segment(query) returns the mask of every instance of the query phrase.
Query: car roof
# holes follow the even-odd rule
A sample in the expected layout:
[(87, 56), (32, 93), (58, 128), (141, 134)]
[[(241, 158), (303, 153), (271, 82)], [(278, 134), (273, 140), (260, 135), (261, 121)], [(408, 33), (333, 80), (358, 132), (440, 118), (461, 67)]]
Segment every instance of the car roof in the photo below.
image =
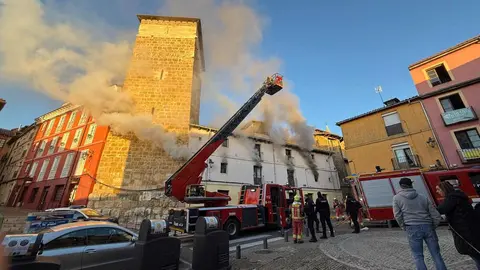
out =
[(52, 227), (50, 227), (51, 230), (56, 232), (57, 231), (65, 230), (79, 227), (86, 228), (88, 228), (102, 226), (119, 227), (119, 226), (113, 223), (104, 221), (84, 221), (80, 222), (75, 222), (64, 224), (59, 225)]

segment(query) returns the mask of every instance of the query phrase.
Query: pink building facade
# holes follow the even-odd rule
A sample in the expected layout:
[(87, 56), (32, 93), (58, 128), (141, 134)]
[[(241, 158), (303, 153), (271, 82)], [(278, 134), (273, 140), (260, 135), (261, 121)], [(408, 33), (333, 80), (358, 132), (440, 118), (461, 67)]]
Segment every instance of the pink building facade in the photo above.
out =
[(478, 118), (480, 111), (480, 36), (473, 38), (448, 49), (411, 65), (409, 69), (418, 92), (423, 101), (424, 109), (436, 136), (436, 142), (441, 148), (445, 161), (449, 168), (466, 167), (480, 165), (480, 122)]

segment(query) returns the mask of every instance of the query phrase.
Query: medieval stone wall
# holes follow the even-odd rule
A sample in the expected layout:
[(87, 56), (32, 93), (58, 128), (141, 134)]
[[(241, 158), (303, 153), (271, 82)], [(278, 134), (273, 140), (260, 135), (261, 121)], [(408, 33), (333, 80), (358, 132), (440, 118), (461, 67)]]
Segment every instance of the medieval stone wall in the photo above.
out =
[[(198, 48), (198, 21), (148, 16), (142, 17), (137, 36), (129, 69), (124, 82), (123, 90), (129, 93), (135, 102), (135, 113), (140, 114), (152, 114), (154, 123), (162, 126), (169, 131), (177, 132), (180, 143), (188, 143), (189, 123), (198, 123), (200, 103), (200, 87), (199, 76), (194, 75), (194, 67), (198, 70), (199, 61)], [(97, 182), (92, 193), (89, 197), (89, 206), (100, 210), (104, 213), (120, 218), (120, 223), (129, 227), (140, 222), (143, 217), (158, 218), (167, 215), (169, 208), (182, 206), (163, 195), (163, 191), (151, 192), (133, 192), (128, 190), (145, 190), (163, 186), (164, 182), (182, 163), (174, 160), (163, 150), (152, 146), (150, 142), (140, 141), (132, 136), (119, 136), (109, 132), (96, 176)]]

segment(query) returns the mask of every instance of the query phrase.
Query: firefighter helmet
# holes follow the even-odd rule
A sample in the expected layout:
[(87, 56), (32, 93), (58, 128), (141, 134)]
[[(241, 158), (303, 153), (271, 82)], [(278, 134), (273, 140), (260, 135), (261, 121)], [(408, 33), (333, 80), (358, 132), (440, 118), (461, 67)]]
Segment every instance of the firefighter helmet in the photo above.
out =
[(294, 201), (299, 202), (300, 202), (301, 198), (300, 199), (300, 195), (295, 195), (294, 197)]

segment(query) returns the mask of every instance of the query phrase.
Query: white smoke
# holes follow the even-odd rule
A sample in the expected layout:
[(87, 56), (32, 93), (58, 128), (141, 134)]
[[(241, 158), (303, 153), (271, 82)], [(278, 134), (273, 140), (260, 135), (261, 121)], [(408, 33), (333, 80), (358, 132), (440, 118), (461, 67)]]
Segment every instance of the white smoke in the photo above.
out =
[[(0, 79), (25, 85), (54, 99), (84, 106), (101, 125), (109, 125), (113, 131), (122, 134), (134, 133), (139, 139), (152, 141), (156, 145), (164, 148), (173, 158), (186, 158), (191, 154), (187, 147), (177, 145), (175, 135), (167, 132), (161, 127), (153, 124), (150, 116), (133, 114), (134, 105), (130, 97), (125, 93), (114, 91), (111, 86), (114, 82), (123, 81), (131, 55), (131, 46), (126, 40), (104, 40), (105, 33), (95, 31), (97, 23), (78, 22), (73, 19), (69, 21), (66, 16), (50, 5), (46, 6), (37, 0), (0, 0)], [(122, 32), (117, 32), (116, 37), (124, 36)], [(149, 72), (148, 66), (145, 66), (145, 72)]]
[[(223, 110), (218, 112), (214, 118), (213, 125), (217, 127), (224, 123), (261, 85), (267, 76), (280, 72), (282, 61), (276, 57), (263, 58), (258, 56), (257, 50), (262, 41), (263, 33), (268, 23), (268, 19), (257, 12), (244, 1), (224, 1), (206, 0), (167, 0), (164, 6), (158, 11), (162, 14), (174, 14), (175, 16), (194, 17), (200, 18), (202, 22), (205, 54), (206, 60), (206, 72), (203, 76), (202, 95), (202, 102), (214, 101), (216, 105), (220, 105)], [(249, 118), (261, 119), (266, 122), (273, 141), (280, 144), (284, 144), (291, 139), (305, 149), (311, 150), (314, 144), (313, 129), (307, 125), (299, 107), (298, 97), (288, 90), (290, 82), (286, 80), (284, 89), (273, 96), (266, 96), (258, 108)]]

